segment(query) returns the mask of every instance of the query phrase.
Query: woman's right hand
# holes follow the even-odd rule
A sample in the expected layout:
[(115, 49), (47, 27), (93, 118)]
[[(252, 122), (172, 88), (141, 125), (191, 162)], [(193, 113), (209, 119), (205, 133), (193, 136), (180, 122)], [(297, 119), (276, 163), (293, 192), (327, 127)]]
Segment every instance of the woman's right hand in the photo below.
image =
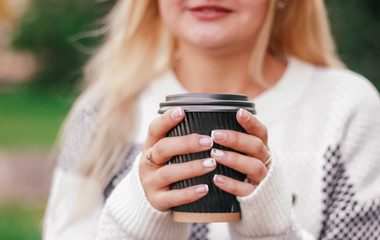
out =
[(166, 137), (166, 133), (181, 121), (184, 117), (184, 112), (182, 108), (175, 108), (167, 111), (150, 124), (148, 135), (144, 145), (139, 167), (141, 182), (148, 200), (153, 207), (160, 211), (167, 211), (172, 207), (181, 205), (195, 201), (205, 196), (209, 190), (207, 185), (196, 185), (182, 189), (170, 190), (170, 184), (174, 183), (181, 180), (203, 175), (214, 170), (216, 166), (216, 161), (211, 158), (195, 160), (186, 163), (172, 164), (166, 164), (173, 156), (204, 151), (211, 149), (213, 145), (212, 137), (196, 134), (174, 137)]

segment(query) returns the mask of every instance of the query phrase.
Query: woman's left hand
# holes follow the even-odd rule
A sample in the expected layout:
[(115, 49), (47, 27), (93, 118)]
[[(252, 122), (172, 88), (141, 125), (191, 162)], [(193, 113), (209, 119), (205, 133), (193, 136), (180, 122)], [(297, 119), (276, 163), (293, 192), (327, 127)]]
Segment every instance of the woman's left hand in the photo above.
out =
[(244, 109), (240, 109), (237, 113), (237, 120), (247, 133), (243, 133), (230, 130), (215, 130), (211, 133), (215, 143), (235, 150), (247, 155), (245, 155), (229, 151), (224, 151), (217, 149), (212, 149), (211, 156), (219, 163), (234, 169), (247, 175), (249, 182), (243, 182), (221, 175), (215, 175), (214, 180), (215, 185), (221, 189), (237, 196), (247, 196), (253, 192), (256, 187), (267, 175), (267, 167), (270, 163), (270, 153), (267, 144), (268, 139), (267, 128), (250, 113)]

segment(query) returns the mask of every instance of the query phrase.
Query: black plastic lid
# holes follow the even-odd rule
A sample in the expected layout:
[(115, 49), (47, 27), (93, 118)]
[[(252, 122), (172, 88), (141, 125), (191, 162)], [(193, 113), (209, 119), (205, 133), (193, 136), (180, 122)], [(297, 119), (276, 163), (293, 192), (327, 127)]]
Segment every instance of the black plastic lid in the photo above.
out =
[(174, 107), (181, 107), (187, 112), (235, 112), (242, 108), (254, 114), (256, 113), (254, 103), (249, 101), (248, 96), (244, 95), (234, 94), (225, 94), (203, 93), (188, 93), (186, 94), (182, 94), (168, 95), (165, 102), (160, 103), (160, 108), (158, 112), (162, 114), (166, 111)]

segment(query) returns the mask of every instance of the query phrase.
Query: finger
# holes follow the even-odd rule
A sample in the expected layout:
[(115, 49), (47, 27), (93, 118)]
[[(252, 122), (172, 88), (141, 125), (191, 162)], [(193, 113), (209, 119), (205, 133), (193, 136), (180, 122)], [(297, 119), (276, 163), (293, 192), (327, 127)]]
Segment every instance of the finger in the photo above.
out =
[(216, 163), (215, 159), (211, 158), (205, 158), (207, 159), (196, 160), (184, 163), (176, 164), (170, 164), (163, 167), (159, 169), (156, 173), (157, 175), (155, 183), (154, 183), (158, 188), (167, 186), (171, 184), (182, 180), (200, 176), (212, 171), (216, 168)]
[(213, 180), (215, 185), (222, 190), (232, 194), (238, 196), (242, 197), (250, 195), (254, 190), (256, 186), (252, 184), (247, 182), (243, 182), (221, 175), (215, 175)]
[(270, 157), (270, 154), (266, 145), (263, 143), (261, 139), (255, 136), (244, 133), (239, 132), (230, 130), (214, 130), (211, 134), (214, 142), (223, 146), (228, 147), (237, 151), (242, 152), (248, 155), (264, 161)]
[(150, 149), (151, 153), (151, 161), (158, 165), (163, 164), (170, 160), (173, 156), (205, 151), (211, 149), (213, 145), (213, 141), (211, 137), (197, 134), (191, 134), (185, 136), (169, 137), (163, 138), (160, 140)]
[(262, 161), (258, 160), (258, 159), (247, 156), (234, 152), (227, 151), (223, 151), (218, 149), (212, 149), (211, 155), (218, 163), (236, 170), (247, 175), (248, 178), (255, 183), (258, 184), (266, 177), (267, 173), (267, 169)]
[(266, 126), (259, 121), (253, 114), (244, 109), (240, 109), (237, 113), (236, 118), (239, 123), (246, 131), (249, 134), (256, 136), (261, 139), (266, 146), (267, 146), (268, 142), (268, 135)]
[(153, 206), (157, 209), (161, 211), (166, 211), (173, 207), (193, 202), (203, 197), (209, 192), (209, 188), (207, 184), (200, 184), (202, 185), (197, 185), (189, 187), (182, 189), (178, 189), (167, 191), (162, 192), (156, 195), (154, 202), (161, 204), (158, 206)]
[(153, 120), (149, 127), (149, 129), (147, 139), (144, 145), (144, 148), (147, 149), (151, 147), (159, 140), (165, 137), (166, 133), (175, 126), (183, 119), (185, 115), (183, 109), (179, 107), (171, 109), (170, 109), (160, 116)]

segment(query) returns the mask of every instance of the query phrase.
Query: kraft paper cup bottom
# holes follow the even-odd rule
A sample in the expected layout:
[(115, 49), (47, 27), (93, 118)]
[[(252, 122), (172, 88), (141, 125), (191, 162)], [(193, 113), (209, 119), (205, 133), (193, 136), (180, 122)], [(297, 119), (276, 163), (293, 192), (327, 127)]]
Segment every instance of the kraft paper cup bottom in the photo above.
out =
[(203, 213), (183, 212), (179, 212), (173, 211), (173, 217), (174, 221), (179, 222), (196, 222), (200, 223), (223, 222), (232, 222), (239, 221), (241, 217), (241, 216), (240, 212), (230, 213)]

